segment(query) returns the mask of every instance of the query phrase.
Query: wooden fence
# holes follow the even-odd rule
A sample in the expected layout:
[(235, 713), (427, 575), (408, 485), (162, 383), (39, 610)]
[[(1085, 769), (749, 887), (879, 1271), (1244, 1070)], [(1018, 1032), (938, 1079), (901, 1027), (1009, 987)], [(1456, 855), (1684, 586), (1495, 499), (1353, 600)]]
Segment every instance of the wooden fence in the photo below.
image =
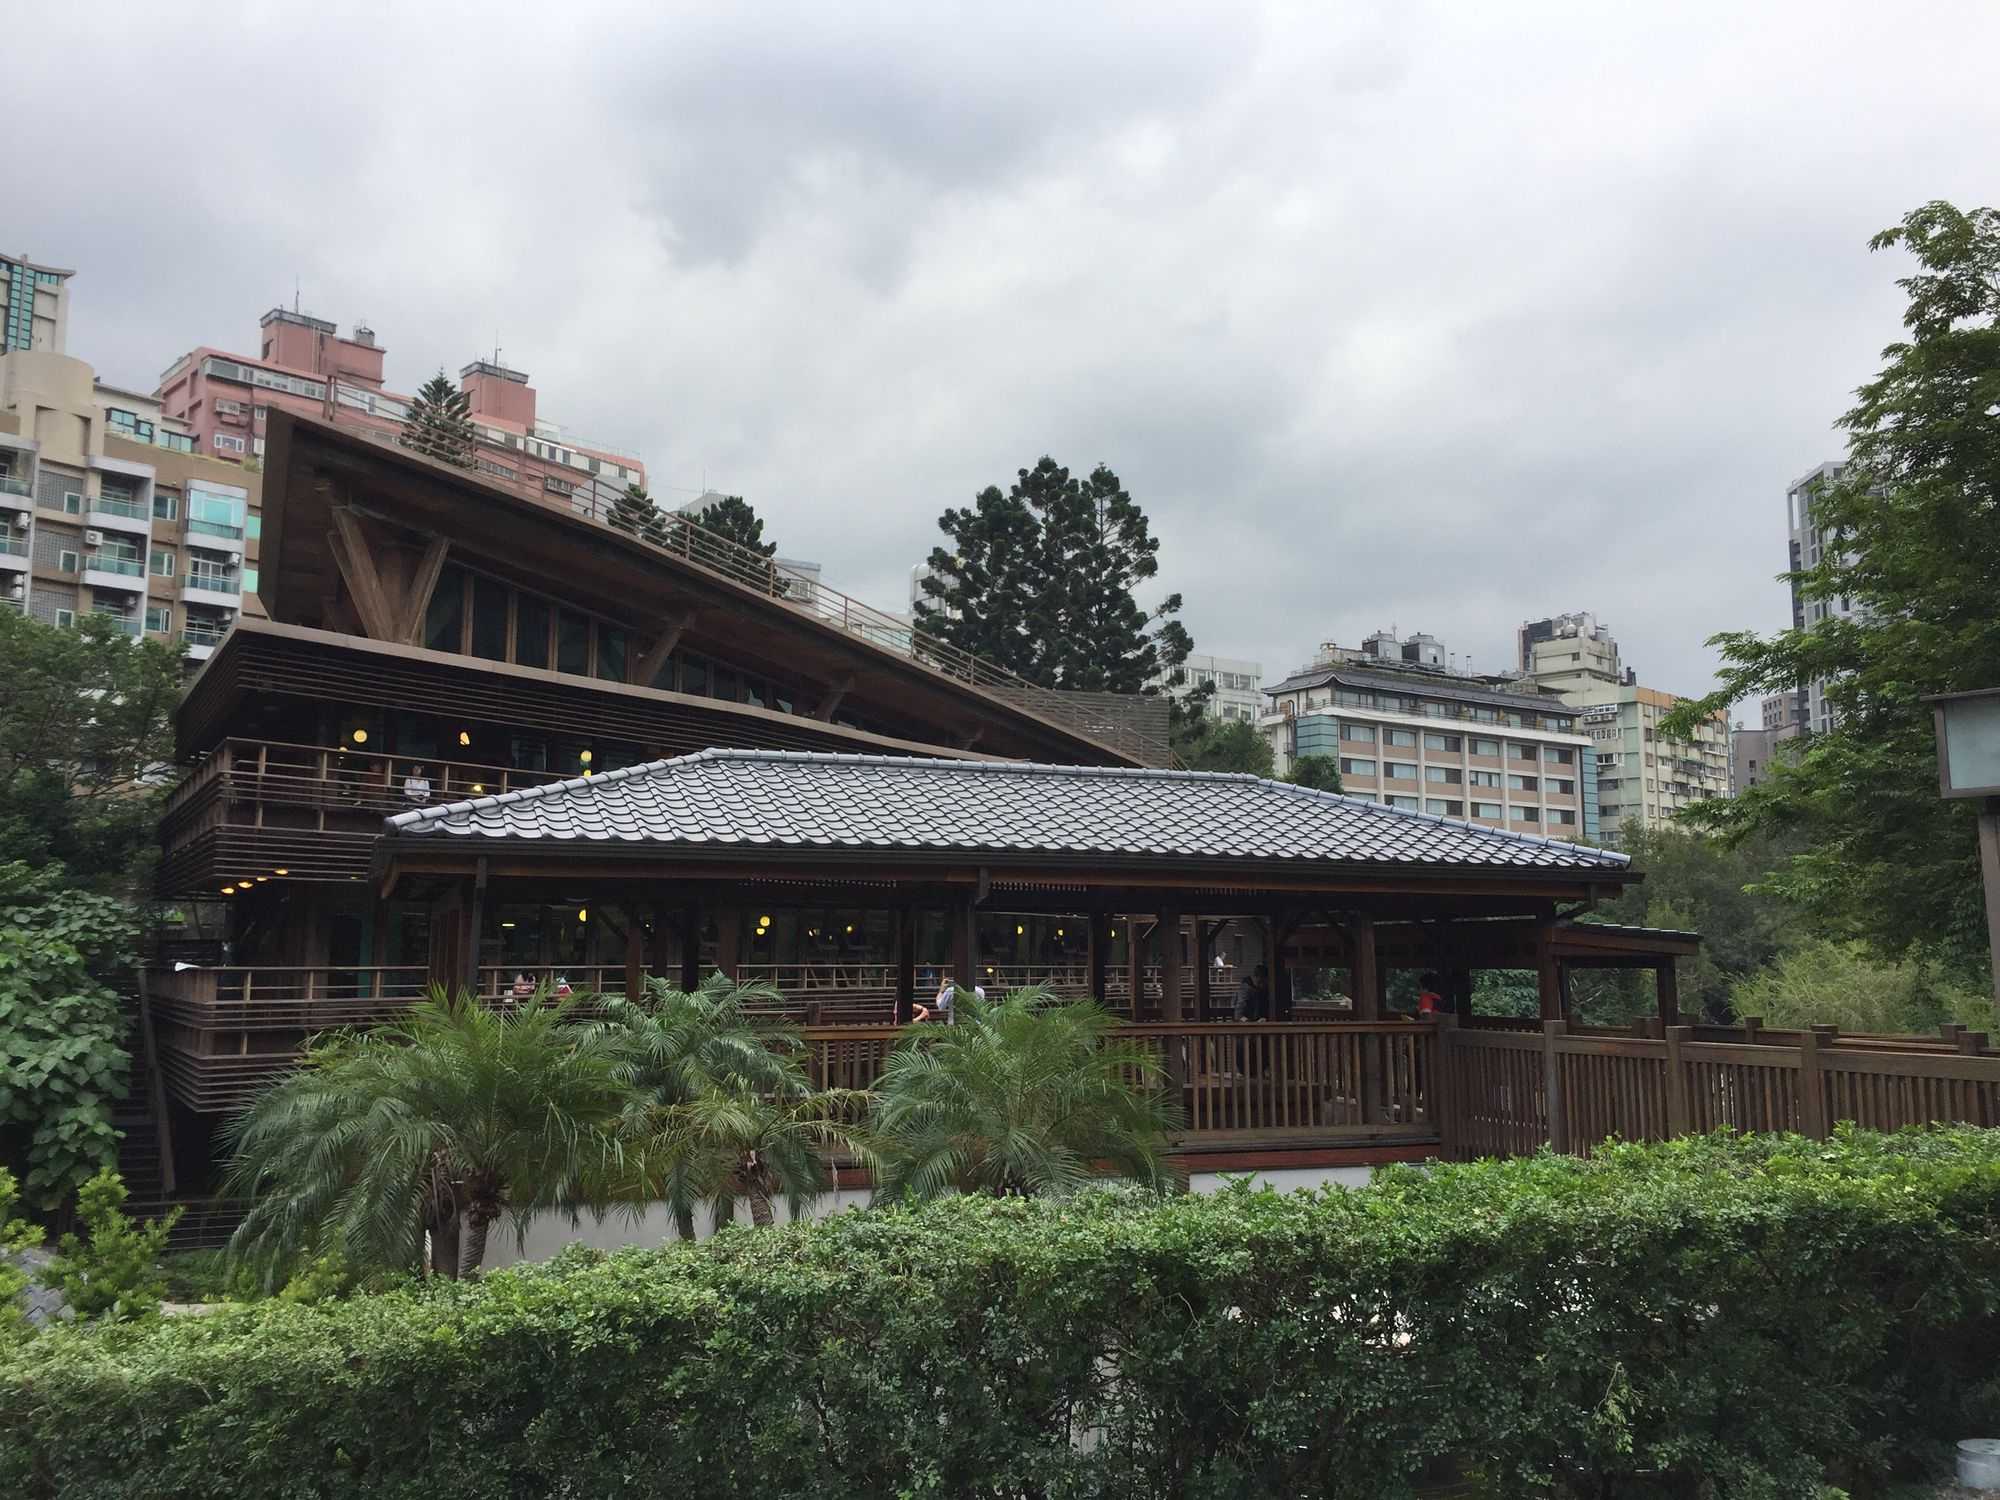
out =
[(1539, 1031), (1485, 1026), (1441, 1029), (1439, 1132), (1443, 1153), (1457, 1159), (1525, 1154), (1544, 1146), (1585, 1155), (1606, 1139), (1653, 1141), (1723, 1128), (1748, 1132), (1793, 1131), (1821, 1140), (1842, 1120), (1880, 1131), (1927, 1123), (2000, 1124), (2000, 1058), (1987, 1051), (1983, 1034), (1961, 1032), (1941, 1039), (1844, 1037), (1829, 1027), (1775, 1034), (1752, 1026), (1724, 1040), (1702, 1040), (1706, 1028), (1674, 1025), (1655, 1037), (1578, 1031), (1552, 1020)]

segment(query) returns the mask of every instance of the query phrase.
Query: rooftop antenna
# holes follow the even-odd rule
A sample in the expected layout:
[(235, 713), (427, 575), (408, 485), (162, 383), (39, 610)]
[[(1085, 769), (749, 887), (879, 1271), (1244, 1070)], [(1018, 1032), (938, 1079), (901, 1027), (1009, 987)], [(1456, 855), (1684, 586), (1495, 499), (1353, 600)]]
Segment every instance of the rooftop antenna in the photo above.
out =
[(294, 308), (295, 316), (300, 313), (301, 294), (299, 277), (295, 274), (295, 285)]

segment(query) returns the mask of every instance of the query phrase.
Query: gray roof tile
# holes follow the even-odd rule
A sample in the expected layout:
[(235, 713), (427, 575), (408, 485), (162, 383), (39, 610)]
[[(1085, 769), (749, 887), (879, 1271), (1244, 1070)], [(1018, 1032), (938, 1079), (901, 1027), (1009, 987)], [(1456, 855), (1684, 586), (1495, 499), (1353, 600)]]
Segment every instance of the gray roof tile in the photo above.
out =
[(1037, 853), (1118, 857), (1149, 856), (1178, 862), (1251, 861), (1439, 865), (1558, 870), (1622, 870), (1630, 860), (1622, 854), (1415, 812), (1245, 775), (747, 750), (710, 751), (499, 795), (399, 813), (385, 820), (389, 835), (650, 843), (665, 847), (716, 846)]

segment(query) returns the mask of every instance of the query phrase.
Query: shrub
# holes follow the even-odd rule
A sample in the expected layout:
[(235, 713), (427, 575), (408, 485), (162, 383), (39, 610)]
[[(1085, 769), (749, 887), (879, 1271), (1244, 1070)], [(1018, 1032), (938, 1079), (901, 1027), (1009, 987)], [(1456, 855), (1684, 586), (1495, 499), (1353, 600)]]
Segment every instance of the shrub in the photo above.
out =
[(128, 1193), (119, 1175), (107, 1168), (91, 1178), (78, 1194), (78, 1215), (86, 1230), (85, 1237), (65, 1233), (58, 1245), (58, 1256), (50, 1264), (50, 1280), (79, 1318), (101, 1318), (114, 1321), (145, 1317), (157, 1312), (166, 1292), (167, 1276), (162, 1262), (169, 1233), (182, 1212), (178, 1207), (164, 1218), (137, 1225), (121, 1211)]
[(1846, 1031), (1864, 1033), (1935, 1033), (1943, 1021), (1959, 1021), (1977, 1030), (1990, 1030), (1995, 1022), (1991, 995), (1964, 983), (1917, 955), (1895, 964), (1871, 956), (1860, 945), (1814, 940), (1785, 952), (1774, 965), (1737, 984), (1730, 995), (1736, 1017), (1755, 1016), (1774, 1027), (1802, 1027), (1829, 1022)]
[(908, 1496), (1402, 1496), (1439, 1455), (1472, 1454), (1496, 1494), (1812, 1497), (1828, 1482), (1860, 1492), (1946, 1436), (1990, 1429), (1992, 1352), (2000, 1331), (2000, 1137), (1960, 1130), (1834, 1140), (1704, 1138), (1599, 1155), (1390, 1171), (1370, 1190), (1288, 1195), (1256, 1190), (1152, 1200), (1096, 1191), (1062, 1199), (964, 1197), (605, 1257), (571, 1253), (549, 1264), (313, 1306), (272, 1302), (138, 1328), (56, 1329), (0, 1354), (0, 1493), (39, 1496), (825, 1495)]
[(0, 1167), (0, 1341), (17, 1334), (27, 1326), (27, 1313), (20, 1300), (29, 1283), (29, 1275), (16, 1260), (19, 1253), (39, 1246), (42, 1238), (41, 1227), (15, 1216), (18, 1191), (16, 1180), (4, 1167)]

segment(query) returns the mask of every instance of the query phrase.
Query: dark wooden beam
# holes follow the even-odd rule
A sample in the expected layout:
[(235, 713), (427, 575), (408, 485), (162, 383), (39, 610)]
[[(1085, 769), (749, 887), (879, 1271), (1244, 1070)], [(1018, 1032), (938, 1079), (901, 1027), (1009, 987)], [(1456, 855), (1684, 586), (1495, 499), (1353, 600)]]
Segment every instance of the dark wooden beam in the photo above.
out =
[(811, 711), (810, 717), (828, 723), (854, 685), (855, 678), (850, 674), (827, 686)]
[(384, 641), (397, 641), (398, 618), (385, 589), (376, 558), (366, 536), (360, 518), (346, 506), (334, 506), (329, 513), (332, 527), (327, 536), (328, 545), (365, 631), (372, 638)]
[(894, 1018), (897, 1025), (908, 1025), (914, 1019), (916, 951), (918, 912), (912, 906), (898, 909), (896, 927), (896, 982), (894, 1005)]
[(628, 1000), (636, 1003), (644, 998), (646, 971), (646, 945), (640, 907), (636, 902), (628, 905), (626, 913), (625, 976), (625, 993)]
[(1680, 1013), (1676, 961), (1671, 956), (1662, 959), (1655, 969), (1656, 993), (1659, 1017), (1664, 1026), (1674, 1026), (1679, 1024)]
[(449, 541), (440, 535), (430, 538), (415, 565), (404, 594), (400, 630), (395, 638), (405, 645), (421, 644), (428, 608), (449, 551)]
[(955, 985), (968, 990), (974, 986), (977, 960), (977, 921), (976, 910), (971, 893), (960, 895), (951, 910), (951, 955)]
[(1160, 965), (1162, 988), (1162, 1018), (1177, 1023), (1186, 1019), (1182, 983), (1183, 960), (1181, 938), (1181, 914), (1175, 910), (1161, 912), (1159, 919), (1160, 945)]
[(1373, 918), (1358, 914), (1349, 920), (1348, 938), (1351, 955), (1350, 968), (1354, 1019), (1359, 1022), (1380, 1020), (1382, 999)]
[(727, 905), (717, 908), (718, 940), (717, 967), (734, 982), (738, 977), (742, 942), (743, 912), (740, 907)]
[(1107, 973), (1110, 948), (1110, 919), (1107, 913), (1091, 913), (1088, 918), (1088, 945), (1089, 995), (1102, 1005), (1108, 998)]
[(662, 631), (634, 662), (630, 679), (635, 685), (649, 688), (697, 616), (695, 611), (687, 610), (669, 619)]
[(1534, 953), (1537, 972), (1540, 1016), (1545, 1022), (1563, 1020), (1563, 1002), (1560, 963), (1555, 951), (1555, 928), (1552, 920), (1536, 924)]
[(704, 926), (701, 903), (697, 900), (690, 900), (683, 905), (681, 926), (682, 940), (680, 987), (685, 993), (699, 988), (702, 978), (700, 967), (700, 952)]
[(1207, 922), (1197, 918), (1193, 926), (1195, 941), (1194, 961), (1196, 986), (1196, 1019), (1205, 1022), (1211, 1019), (1212, 1008), (1211, 977), (1211, 950), (1214, 937), (1223, 924)]

